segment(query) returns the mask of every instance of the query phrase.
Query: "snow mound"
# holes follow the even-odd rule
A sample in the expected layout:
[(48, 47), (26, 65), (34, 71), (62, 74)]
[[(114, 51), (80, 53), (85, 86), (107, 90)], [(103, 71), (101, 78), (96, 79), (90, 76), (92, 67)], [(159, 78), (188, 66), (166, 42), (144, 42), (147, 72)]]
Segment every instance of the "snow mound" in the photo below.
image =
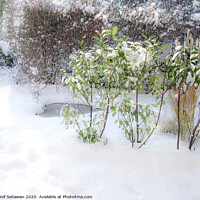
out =
[(196, 13), (191, 15), (191, 20), (196, 21), (200, 21), (200, 13)]
[(4, 55), (8, 56), (9, 52), (9, 44), (7, 42), (0, 40), (0, 47), (2, 50), (4, 54)]

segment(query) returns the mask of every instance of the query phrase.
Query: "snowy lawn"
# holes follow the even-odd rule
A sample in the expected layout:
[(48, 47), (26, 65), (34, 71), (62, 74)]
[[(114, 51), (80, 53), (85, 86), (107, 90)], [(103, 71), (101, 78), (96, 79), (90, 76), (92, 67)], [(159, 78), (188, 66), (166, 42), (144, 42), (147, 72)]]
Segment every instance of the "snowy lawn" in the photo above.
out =
[[(15, 85), (13, 81), (10, 77), (12, 73), (5, 69), (0, 69), (0, 176), (0, 195), (25, 195), (29, 194), (40, 195), (92, 195), (94, 200), (186, 200), (196, 200), (200, 199), (200, 147), (196, 147), (196, 151), (189, 151), (187, 146), (183, 143), (179, 151), (176, 150), (176, 137), (171, 134), (167, 134), (156, 132), (144, 147), (140, 150), (132, 149), (130, 144), (126, 139), (122, 132), (115, 123), (110, 115), (105, 134), (109, 141), (108, 145), (105, 146), (101, 143), (92, 145), (84, 144), (77, 139), (75, 132), (73, 128), (66, 130), (61, 119), (55, 117), (51, 118), (44, 118), (34, 114), (41, 112), (43, 104), (65, 102), (71, 98), (65, 96), (65, 92), (60, 89), (56, 89), (52, 87), (47, 87), (43, 92), (40, 99), (40, 104), (34, 103), (28, 86), (23, 86)], [(143, 96), (145, 101), (153, 99), (150, 95)], [(164, 121), (166, 113), (163, 113), (162, 121)]]

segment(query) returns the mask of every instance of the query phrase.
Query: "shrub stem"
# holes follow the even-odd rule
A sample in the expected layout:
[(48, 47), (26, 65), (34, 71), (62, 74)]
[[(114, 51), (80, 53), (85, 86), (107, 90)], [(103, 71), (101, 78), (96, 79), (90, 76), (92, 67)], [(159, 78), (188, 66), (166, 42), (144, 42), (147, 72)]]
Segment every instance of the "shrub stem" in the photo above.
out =
[(178, 109), (178, 131), (177, 135), (178, 133), (177, 140), (177, 149), (179, 149), (180, 139), (180, 99), (181, 95), (180, 91), (181, 93), (180, 88), (178, 88), (178, 103), (177, 101)]
[(155, 126), (151, 131), (147, 137), (141, 144), (139, 147), (140, 148), (144, 145), (151, 136), (152, 135), (154, 131), (157, 127), (160, 117), (163, 104), (163, 101), (165, 93), (164, 91), (161, 96), (161, 101), (159, 109), (159, 111), (156, 123), (155, 122)]
[(111, 81), (109, 81), (108, 87), (108, 91), (109, 93), (107, 102), (106, 113), (104, 121), (103, 129), (101, 130), (100, 137), (101, 138), (105, 129), (108, 117), (110, 106), (110, 97), (109, 97), (111, 89)]
[(92, 127), (92, 123), (93, 113), (92, 114), (93, 110), (93, 98), (92, 87), (92, 83), (90, 89), (91, 89), (91, 93), (90, 98), (91, 98), (90, 107), (90, 127)]
[(195, 133), (200, 123), (200, 119), (199, 119), (194, 129), (193, 130), (192, 135), (190, 140), (189, 149), (191, 150), (192, 147), (196, 139)]
[[(136, 132), (137, 136), (137, 140), (136, 140), (138, 144), (139, 140), (139, 115), (138, 100), (138, 87), (136, 90), (136, 130), (137, 128)], [(138, 80), (136, 84), (138, 85)]]

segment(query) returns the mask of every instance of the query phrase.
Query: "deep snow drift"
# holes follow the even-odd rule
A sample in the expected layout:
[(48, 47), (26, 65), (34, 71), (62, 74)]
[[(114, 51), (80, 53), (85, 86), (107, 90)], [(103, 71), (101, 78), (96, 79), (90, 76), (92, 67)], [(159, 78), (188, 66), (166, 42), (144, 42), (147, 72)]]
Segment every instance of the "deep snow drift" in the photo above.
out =
[[(61, 103), (70, 101), (71, 99), (66, 93), (65, 89), (60, 87), (46, 87), (41, 94), (39, 105), (34, 102), (28, 85), (15, 85), (11, 77), (13, 71), (6, 69), (0, 69), (0, 181), (0, 195), (25, 195), (29, 194), (42, 195), (62, 195), (66, 194), (77, 195), (92, 195), (94, 200), (123, 200), (198, 200), (200, 196), (200, 147), (196, 147), (196, 151), (188, 151), (186, 144), (181, 144), (181, 148), (178, 152), (176, 149), (176, 137), (171, 134), (167, 134), (156, 132), (144, 147), (140, 150), (130, 148), (131, 144), (127, 141), (122, 132), (115, 123), (110, 115), (109, 122), (106, 129), (105, 136), (109, 139), (109, 143), (105, 146), (100, 143), (92, 145), (84, 144), (78, 140), (73, 128), (66, 130), (62, 123), (62, 119), (54, 117), (50, 118), (41, 117), (35, 114), (41, 112), (43, 105), (53, 103)], [(145, 101), (152, 100), (151, 95), (145, 95), (140, 99)], [(162, 122), (164, 123), (166, 112), (164, 112)]]

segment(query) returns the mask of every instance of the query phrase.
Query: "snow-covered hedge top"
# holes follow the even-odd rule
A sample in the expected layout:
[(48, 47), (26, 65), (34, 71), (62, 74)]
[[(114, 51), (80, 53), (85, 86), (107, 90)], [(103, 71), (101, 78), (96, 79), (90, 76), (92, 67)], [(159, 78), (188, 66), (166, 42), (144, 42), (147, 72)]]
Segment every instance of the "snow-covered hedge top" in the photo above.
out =
[(53, 4), (57, 6), (60, 11), (68, 12), (69, 10), (75, 8), (73, 7), (78, 8), (84, 11), (88, 12), (92, 14), (94, 14), (108, 8), (111, 4), (112, 2), (105, 0), (73, 0), (75, 1), (67, 0), (51, 0)]
[(193, 0), (193, 7), (195, 10), (199, 10), (200, 8), (200, 1), (196, 0)]
[(67, 13), (70, 10), (77, 9), (77, 8), (89, 13), (94, 14), (96, 14), (96, 18), (102, 17), (104, 18), (106, 22), (106, 15), (109, 9), (110, 8), (115, 4), (115, 6), (119, 7), (119, 3), (114, 3), (112, 1), (104, 0), (73, 0), (75, 1), (67, 0), (51, 0), (54, 5), (56, 5), (57, 9), (61, 12)]
[[(163, 40), (167, 38), (172, 42), (176, 37), (181, 36), (186, 33), (186, 29), (190, 28), (195, 37), (199, 35), (200, 21), (200, 1), (194, 0), (187, 4), (188, 6), (179, 3), (175, 3), (169, 0), (168, 1), (154, 0), (142, 1), (145, 3), (133, 3), (136, 2), (142, 2), (140, 1), (130, 1), (126, 4), (121, 4), (119, 0), (60, 0), (48, 0), (48, 4), (49, 3), (55, 6), (54, 9), (65, 14), (69, 13), (69, 10), (74, 10), (79, 9), (85, 12), (95, 15), (95, 19), (101, 20), (107, 28), (111, 28), (117, 25), (120, 33), (129, 37), (134, 38), (137, 40), (140, 39), (140, 35), (144, 34), (148, 36), (152, 35), (156, 35)], [(19, 16), (14, 19), (15, 32), (17, 28), (23, 20), (23, 6), (28, 2), (33, 3), (37, 1), (29, 0), (13, 0), (12, 6), (16, 9), (13, 10), (13, 16)], [(6, 21), (4, 25), (7, 25)]]

